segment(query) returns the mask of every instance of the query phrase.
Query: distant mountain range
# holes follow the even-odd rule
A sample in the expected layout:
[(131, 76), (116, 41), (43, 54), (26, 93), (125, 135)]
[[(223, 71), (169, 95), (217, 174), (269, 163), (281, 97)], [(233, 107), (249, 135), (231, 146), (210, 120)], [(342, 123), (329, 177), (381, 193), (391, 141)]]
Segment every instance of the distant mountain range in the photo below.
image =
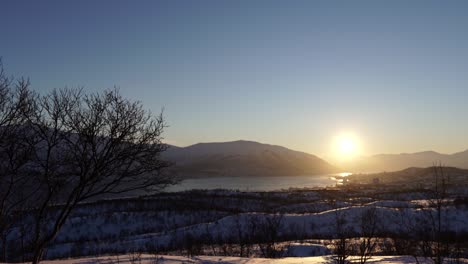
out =
[(434, 183), (436, 174), (437, 174), (441, 182), (443, 178), (447, 184), (462, 186), (466, 185), (466, 181), (468, 176), (468, 170), (452, 167), (447, 167), (445, 166), (441, 168), (437, 167), (427, 167), (423, 168), (411, 167), (403, 170), (391, 172), (384, 172), (369, 174), (352, 174), (351, 179), (357, 182), (366, 183), (372, 183), (375, 178), (378, 178), (382, 183), (405, 184), (420, 184), (425, 185)]
[(394, 171), (400, 170), (411, 167), (429, 167), (439, 163), (444, 166), (448, 166), (468, 169), (468, 150), (452, 154), (443, 154), (432, 151), (428, 151), (413, 153), (391, 154), (381, 154), (368, 157), (361, 157), (348, 164), (346, 168), (354, 172), (371, 172)]
[(185, 147), (169, 146), (168, 150), (164, 153), (164, 158), (175, 163), (174, 169), (181, 177), (232, 176), (282, 176), (305, 175), (314, 175), (338, 172), (340, 170), (325, 161), (312, 154), (291, 150), (284, 147), (240, 140), (242, 141), (225, 142), (221, 143), (201, 143)]
[(337, 168), (326, 161), (314, 155), (303, 152), (296, 151), (280, 146), (266, 144), (250, 141), (238, 140), (240, 141), (209, 143), (200, 143), (186, 147), (170, 146), (163, 156), (166, 160), (174, 162), (173, 170), (183, 177), (237, 176), (282, 176), (305, 175), (315, 175), (333, 173), (343, 171), (350, 171), (355, 173), (368, 172), (397, 171), (412, 167), (429, 167), (439, 163), (446, 166), (468, 169), (468, 150), (452, 154), (443, 154), (432, 151), (428, 151), (412, 153), (390, 154), (382, 154), (357, 158), (352, 161)]

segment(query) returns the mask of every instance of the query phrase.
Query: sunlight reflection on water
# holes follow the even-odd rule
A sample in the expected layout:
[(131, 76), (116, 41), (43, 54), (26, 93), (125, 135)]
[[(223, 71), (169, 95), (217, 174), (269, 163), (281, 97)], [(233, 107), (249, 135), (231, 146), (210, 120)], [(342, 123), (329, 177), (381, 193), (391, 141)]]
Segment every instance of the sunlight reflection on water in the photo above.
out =
[(294, 188), (302, 188), (325, 187), (334, 186), (340, 181), (339, 177), (346, 177), (352, 174), (351, 173), (343, 172), (343, 173), (323, 175), (297, 176), (274, 176), (252, 177), (245, 176), (237, 177), (221, 177), (199, 178), (193, 178), (184, 180), (179, 184), (168, 188), (167, 191), (171, 192), (195, 189), (226, 189), (246, 191), (270, 191)]
[(343, 177), (347, 177), (353, 174), (350, 172), (344, 172), (336, 174), (338, 176)]

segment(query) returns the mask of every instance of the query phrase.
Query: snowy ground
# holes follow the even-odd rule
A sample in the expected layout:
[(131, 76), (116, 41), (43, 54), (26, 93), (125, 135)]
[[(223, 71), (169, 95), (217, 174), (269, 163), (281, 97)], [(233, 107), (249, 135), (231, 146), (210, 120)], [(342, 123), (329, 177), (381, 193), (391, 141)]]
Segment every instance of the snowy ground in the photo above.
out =
[[(377, 232), (383, 235), (375, 251), (381, 254), (411, 254), (411, 251), (397, 251), (394, 240), (388, 241), (386, 234), (419, 234), (431, 229), (430, 222), (438, 214), (428, 201), (419, 192), (385, 193), (378, 192), (371, 195), (367, 193), (332, 190), (319, 190), (272, 192), (241, 192), (220, 190), (164, 194), (154, 197), (107, 200), (91, 203), (81, 204), (64, 225), (58, 237), (47, 248), (44, 259), (60, 259), (74, 257), (125, 254), (129, 252), (157, 252), (164, 254), (184, 255), (196, 245), (202, 245), (201, 250), (193, 254), (200, 255), (222, 255), (241, 256), (238, 246), (240, 240), (251, 246), (246, 256), (266, 256), (259, 251), (260, 244), (268, 241), (261, 241), (257, 238), (268, 238), (272, 232), (276, 236), (269, 239), (275, 242), (283, 250), (292, 246), (296, 249), (307, 248), (299, 253), (289, 250), (279, 256), (297, 257), (278, 261), (256, 259), (222, 258), (223, 263), (322, 263), (330, 261), (326, 256), (330, 254), (330, 240), (336, 237), (336, 223), (338, 218), (344, 219), (342, 229), (346, 231), (346, 237), (359, 238), (363, 232), (363, 217), (369, 212), (375, 212)], [(444, 230), (449, 231), (463, 239), (468, 233), (468, 203), (454, 203), (453, 197), (444, 202), (444, 206), (441, 212)], [(26, 220), (10, 233), (11, 244), (7, 251), (10, 256), (20, 256), (22, 251), (18, 246), (23, 238), (22, 227), (29, 226)], [(203, 262), (178, 258), (175, 263), (217, 263), (220, 257), (205, 257)], [(382, 262), (384, 263), (415, 263), (414, 259), (402, 262), (398, 259), (387, 257), (398, 262)], [(95, 263), (96, 258), (83, 259), (81, 263)], [(156, 262), (155, 257), (150, 261), (147, 257), (146, 263), (172, 263), (170, 262)], [(222, 251), (225, 245), (232, 246), (228, 251)], [(316, 243), (321, 244), (312, 247), (306, 243)], [(137, 260), (132, 263), (143, 263)], [(281, 262), (286, 260), (295, 262)], [(384, 261), (380, 258), (375, 260)]]
[[(84, 264), (114, 264), (118, 263), (125, 264), (187, 264), (191, 263), (206, 264), (216, 263), (229, 264), (264, 264), (268, 263), (275, 264), (288, 264), (323, 263), (333, 263), (331, 256), (316, 257), (294, 258), (271, 259), (259, 258), (220, 257), (208, 256), (200, 256), (192, 258), (188, 258), (179, 256), (155, 255), (142, 255), (138, 256), (134, 255), (122, 255), (118, 256), (95, 257), (65, 260), (43, 261), (44, 264), (56, 264), (60, 263), (69, 264), (73, 264), (77, 263)], [(370, 263), (397, 264), (407, 263), (416, 263), (415, 259), (410, 256), (376, 256), (367, 261)], [(422, 259), (419, 259), (419, 263), (432, 263), (432, 261)], [(463, 260), (459, 263), (468, 263), (468, 260)]]

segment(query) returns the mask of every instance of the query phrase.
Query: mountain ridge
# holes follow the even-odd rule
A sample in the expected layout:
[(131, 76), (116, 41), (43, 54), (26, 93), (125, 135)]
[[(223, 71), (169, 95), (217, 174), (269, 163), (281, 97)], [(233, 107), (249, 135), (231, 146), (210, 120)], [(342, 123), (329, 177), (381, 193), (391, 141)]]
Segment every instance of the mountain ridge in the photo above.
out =
[(344, 165), (348, 169), (357, 172), (370, 172), (393, 171), (402, 170), (409, 167), (429, 167), (435, 165), (439, 165), (462, 168), (463, 169), (468, 169), (468, 149), (450, 154), (445, 154), (430, 150), (410, 153), (390, 154), (378, 154), (370, 156), (357, 158), (351, 163)]
[(468, 149), (450, 154), (440, 153), (432, 150), (428, 150), (409, 153), (390, 154), (382, 153), (369, 156), (362, 156), (342, 165), (338, 168), (318, 156), (306, 152), (293, 150), (279, 145), (262, 143), (250, 140), (237, 140), (222, 142), (202, 142), (183, 147), (171, 145), (162, 157), (175, 163), (174, 169), (178, 174), (193, 176), (271, 176), (275, 175), (280, 176), (326, 174), (343, 171), (360, 172), (372, 172), (397, 171), (412, 167), (428, 167), (439, 164), (446, 166), (468, 169)]
[(174, 169), (178, 174), (189, 177), (212, 176), (284, 176), (325, 174), (339, 172), (337, 168), (315, 155), (304, 152), (292, 150), (282, 146), (277, 145), (265, 144), (253, 141), (243, 140), (235, 140), (237, 141), (219, 142), (208, 142), (198, 143), (185, 147), (170, 146), (163, 157), (175, 163)]

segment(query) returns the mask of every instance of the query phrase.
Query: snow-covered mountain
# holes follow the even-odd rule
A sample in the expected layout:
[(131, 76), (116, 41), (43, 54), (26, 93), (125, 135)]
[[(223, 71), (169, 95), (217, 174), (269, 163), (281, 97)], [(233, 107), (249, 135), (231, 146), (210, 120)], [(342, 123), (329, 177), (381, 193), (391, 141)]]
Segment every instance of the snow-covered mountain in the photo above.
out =
[(339, 171), (335, 167), (314, 155), (302, 152), (291, 150), (284, 147), (242, 140), (238, 141), (217, 143), (201, 143), (185, 147), (180, 147), (170, 146), (164, 155), (165, 158), (175, 163), (174, 169), (183, 176), (275, 176), (309, 175), (330, 173)]

